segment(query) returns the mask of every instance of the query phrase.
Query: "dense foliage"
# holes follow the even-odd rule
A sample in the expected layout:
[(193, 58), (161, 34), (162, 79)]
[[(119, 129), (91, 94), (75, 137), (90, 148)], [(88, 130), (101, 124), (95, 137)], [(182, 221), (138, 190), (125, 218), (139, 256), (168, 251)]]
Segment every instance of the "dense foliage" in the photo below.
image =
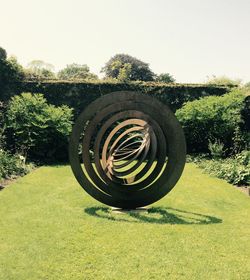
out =
[(0, 48), (0, 60), (6, 60), (7, 56), (7, 54), (6, 50), (1, 47)]
[(226, 85), (232, 87), (236, 87), (240, 85), (241, 84), (241, 80), (239, 79), (232, 79), (226, 76), (213, 76), (213, 77), (208, 79), (207, 84), (224, 85)]
[(4, 144), (5, 137), (4, 134), (5, 126), (4, 111), (4, 105), (1, 101), (0, 103), (0, 149), (3, 148)]
[(0, 184), (3, 179), (8, 179), (12, 178), (16, 176), (21, 176), (27, 174), (32, 167), (32, 165), (26, 165), (25, 162), (25, 158), (20, 155), (14, 154), (14, 155), (9, 152), (6, 150), (5, 135), (6, 122), (5, 121), (5, 113), (6, 107), (1, 101), (0, 103)]
[[(224, 144), (226, 153), (233, 153), (234, 145), (235, 144), (242, 146), (241, 149), (245, 148), (244, 146), (246, 142), (243, 134), (242, 133), (244, 126), (243, 120), (241, 115), (241, 111), (244, 107), (244, 100), (246, 96), (242, 90), (236, 89), (231, 92), (223, 96), (218, 97), (214, 96), (205, 97), (201, 99), (186, 103), (181, 109), (177, 110), (176, 114), (184, 129), (187, 141), (188, 151), (191, 152), (204, 152), (208, 151), (208, 142), (217, 140)], [(237, 153), (240, 149), (238, 146)]]
[(26, 158), (45, 161), (67, 159), (67, 154), (68, 136), (71, 130), (72, 122), (72, 109), (64, 105), (60, 107), (56, 107), (48, 104), (45, 98), (40, 94), (23, 93), (19, 96), (13, 97), (9, 103), (6, 115), (7, 123), (7, 144), (11, 150), (22, 155)]
[(37, 81), (42, 80), (46, 80), (55, 79), (56, 77), (55, 73), (53, 71), (54, 67), (52, 64), (44, 62), (45, 61), (39, 60), (32, 60), (28, 65), (28, 69), (27, 67), (24, 71), (26, 81), (27, 80), (33, 80)]
[(7, 54), (5, 50), (4, 49), (0, 47), (0, 100), (1, 100), (8, 96), (13, 94), (16, 90), (17, 87), (20, 86), (20, 82), (23, 80), (24, 76), (24, 71), (21, 65), (17, 62), (16, 58), (13, 57), (7, 58)]
[(86, 64), (82, 65), (74, 63), (66, 66), (67, 67), (63, 69), (58, 72), (58, 78), (62, 80), (85, 80), (96, 80), (98, 79), (97, 75), (94, 74), (90, 72), (89, 68)]
[(245, 99), (244, 105), (245, 104), (241, 111), (242, 118), (244, 122), (245, 126), (245, 130), (248, 131), (250, 131), (250, 90), (247, 89), (248, 96)]
[(56, 75), (51, 71), (47, 69), (41, 69), (38, 71), (34, 71), (30, 69), (24, 69), (25, 80), (32, 81), (48, 80), (52, 80), (56, 79)]
[(208, 173), (213, 175), (235, 185), (250, 185), (250, 151), (245, 150), (233, 157), (230, 157), (222, 160), (220, 159), (214, 159), (210, 160), (206, 159), (198, 160), (196, 158), (196, 163)]
[(136, 58), (126, 54), (117, 54), (111, 58), (105, 65), (102, 69), (102, 72), (104, 72), (106, 77), (115, 78), (122, 81), (153, 81), (155, 77), (155, 75), (151, 70), (149, 67), (149, 64), (142, 61)]
[(218, 140), (216, 138), (214, 142), (212, 142), (209, 138), (208, 146), (209, 152), (210, 150), (210, 154), (213, 158), (218, 159), (220, 159), (224, 157), (225, 153), (224, 148), (224, 144)]
[(157, 98), (165, 104), (169, 105), (172, 110), (175, 111), (182, 106), (185, 102), (194, 100), (205, 96), (216, 95), (224, 95), (229, 89), (223, 86), (210, 86), (195, 84), (171, 84), (151, 82), (129, 82), (129, 83), (97, 81), (93, 82), (76, 82), (48, 81), (46, 82), (23, 82), (21, 87), (17, 87), (17, 92), (23, 92), (42, 93), (49, 103), (58, 106), (65, 104), (74, 109), (75, 117), (91, 102), (102, 95), (117, 91), (135, 91), (151, 95)]
[(174, 83), (175, 81), (174, 77), (172, 76), (168, 73), (163, 73), (159, 75), (158, 76), (157, 74), (156, 81), (166, 83)]
[(12, 155), (8, 152), (3, 150), (4, 149), (0, 149), (0, 182), (2, 179), (6, 179), (13, 178), (13, 176), (21, 176), (27, 174), (30, 168), (30, 166), (25, 164), (23, 157), (18, 155)]

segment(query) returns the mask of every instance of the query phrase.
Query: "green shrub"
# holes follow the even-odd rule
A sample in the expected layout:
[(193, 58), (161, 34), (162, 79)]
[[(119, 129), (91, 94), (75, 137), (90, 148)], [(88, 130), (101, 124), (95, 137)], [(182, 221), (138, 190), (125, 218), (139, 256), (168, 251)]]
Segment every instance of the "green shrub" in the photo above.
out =
[(197, 161), (196, 162), (199, 166), (205, 170), (205, 172), (215, 176), (219, 178), (225, 179), (228, 182), (235, 185), (250, 185), (250, 151), (242, 151), (242, 152), (238, 154), (233, 157), (222, 160), (211, 160), (201, 159), (201, 158)]
[(241, 111), (244, 106), (245, 93), (240, 89), (236, 89), (231, 92), (222, 96), (213, 96), (205, 97), (201, 99), (186, 103), (181, 109), (177, 110), (176, 115), (184, 129), (186, 137), (188, 150), (190, 152), (208, 152), (208, 147), (209, 139), (216, 139), (222, 143), (223, 143), (227, 152), (232, 152), (233, 149), (235, 133), (242, 124)]
[(213, 143), (210, 139), (208, 145), (208, 148), (212, 157), (216, 159), (222, 158), (224, 154), (224, 144), (220, 142), (220, 141), (216, 139)]
[(0, 150), (0, 180), (2, 179), (6, 179), (10, 178), (14, 176), (21, 176), (27, 174), (29, 170), (28, 166), (25, 165), (23, 156), (15, 155), (14, 156), (7, 152), (1, 149)]
[(19, 96), (14, 96), (11, 100), (8, 107), (6, 115), (7, 121), (8, 138), (9, 147), (18, 153), (33, 160), (51, 161), (52, 160), (65, 160), (67, 157), (67, 153), (68, 137), (70, 133), (72, 125), (72, 109), (66, 106), (57, 107), (48, 104), (42, 94), (23, 93)]
[(236, 162), (242, 165), (246, 166), (250, 166), (250, 151), (245, 150), (235, 156), (235, 158)]

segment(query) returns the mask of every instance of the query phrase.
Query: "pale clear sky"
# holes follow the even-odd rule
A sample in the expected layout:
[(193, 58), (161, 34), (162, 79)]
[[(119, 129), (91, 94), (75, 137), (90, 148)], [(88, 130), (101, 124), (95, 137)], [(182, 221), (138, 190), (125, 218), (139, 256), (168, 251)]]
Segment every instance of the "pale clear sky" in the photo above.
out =
[(151, 69), (156, 73), (169, 72), (180, 82), (204, 82), (207, 76), (216, 75), (226, 75), (232, 78), (240, 78), (246, 81), (250, 81), (250, 0), (70, 0), (0, 0), (0, 46), (6, 49), (9, 55), (15, 55), (24, 66), (33, 59), (40, 59), (53, 64), (57, 70), (72, 62), (87, 64), (92, 72), (99, 74), (100, 69), (110, 57), (118, 53), (126, 53), (136, 57), (150, 64)]

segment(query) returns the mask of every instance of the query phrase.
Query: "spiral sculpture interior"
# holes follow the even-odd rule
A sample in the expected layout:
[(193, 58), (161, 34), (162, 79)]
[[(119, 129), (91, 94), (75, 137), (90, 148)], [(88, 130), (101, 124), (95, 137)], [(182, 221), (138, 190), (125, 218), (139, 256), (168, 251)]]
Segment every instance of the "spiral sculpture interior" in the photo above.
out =
[(80, 185), (93, 197), (99, 201), (111, 206), (127, 209), (132, 209), (150, 204), (165, 196), (174, 186), (182, 174), (185, 163), (186, 149), (185, 140), (182, 128), (174, 115), (168, 107), (153, 97), (135, 92), (116, 92), (102, 96), (91, 103), (78, 118), (74, 126), (70, 140), (69, 153), (70, 161), (73, 172)]

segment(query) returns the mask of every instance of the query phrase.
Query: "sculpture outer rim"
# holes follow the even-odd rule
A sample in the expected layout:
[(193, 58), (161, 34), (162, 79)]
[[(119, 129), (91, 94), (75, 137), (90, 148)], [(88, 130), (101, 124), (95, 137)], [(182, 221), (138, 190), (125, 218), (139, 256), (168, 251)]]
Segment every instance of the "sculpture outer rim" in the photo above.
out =
[[(79, 116), (74, 126), (70, 139), (69, 152), (69, 156), (72, 170), (77, 180), (85, 191), (97, 200), (110, 206), (122, 208), (133, 208), (140, 207), (154, 203), (167, 194), (175, 185), (179, 179), (183, 171), (185, 163), (186, 149), (185, 139), (183, 131), (178, 121), (168, 106), (164, 105), (156, 99), (150, 96), (136, 92), (126, 91), (114, 92), (103, 96), (97, 99), (88, 106)], [(137, 201), (133, 198), (129, 201), (121, 199), (115, 199), (97, 189), (93, 188), (91, 183), (82, 170), (78, 156), (78, 152), (79, 138), (84, 119), (86, 120), (93, 116), (99, 110), (97, 110), (100, 106), (105, 107), (114, 102), (114, 100), (119, 101), (129, 100), (147, 105), (154, 104), (159, 109), (159, 113), (163, 116), (161, 125), (165, 128), (169, 128), (173, 131), (168, 132), (173, 136), (167, 138), (170, 142), (171, 165), (167, 164), (167, 176), (160, 177), (157, 182), (159, 186), (158, 193), (151, 197), (152, 193), (145, 191), (143, 201)]]

